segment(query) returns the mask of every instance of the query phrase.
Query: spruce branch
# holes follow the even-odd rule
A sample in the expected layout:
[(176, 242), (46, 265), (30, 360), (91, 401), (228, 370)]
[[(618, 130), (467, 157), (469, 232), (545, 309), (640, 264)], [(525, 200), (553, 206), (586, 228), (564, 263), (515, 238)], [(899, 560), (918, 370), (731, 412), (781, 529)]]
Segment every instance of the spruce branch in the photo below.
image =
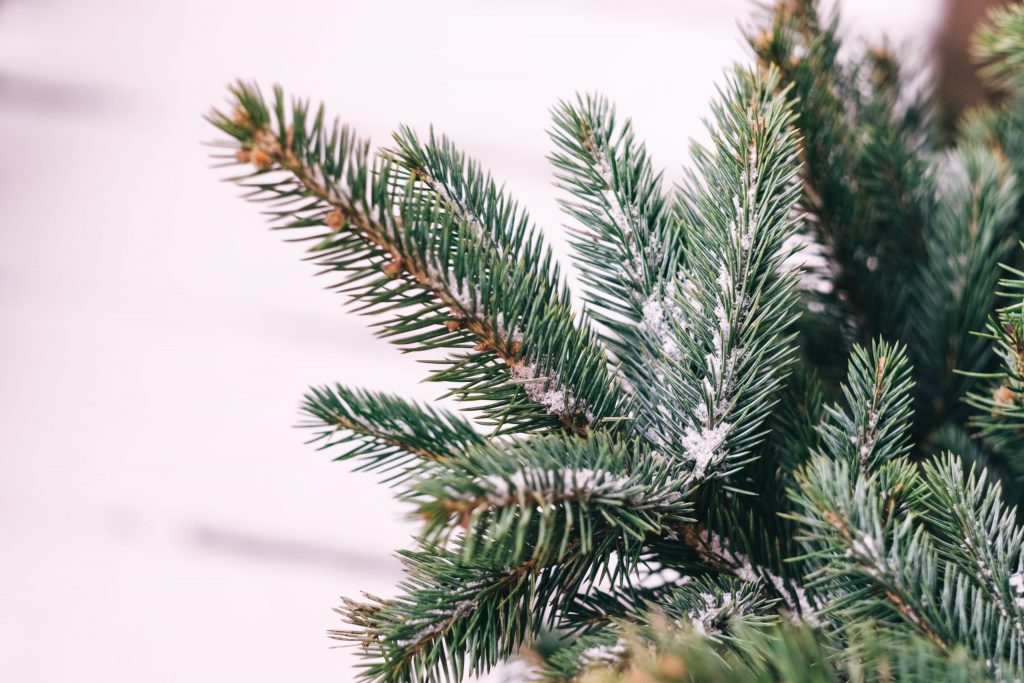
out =
[(913, 385), (910, 368), (904, 348), (880, 341), (873, 344), (870, 350), (856, 345), (851, 355), (847, 380), (842, 389), (846, 405), (845, 409), (835, 406), (826, 407), (826, 417), (820, 426), (821, 452), (825, 457), (848, 463), (852, 470), (864, 475), (878, 468), (882, 463), (899, 458), (908, 451), (912, 413), (910, 393)]
[(773, 601), (766, 598), (756, 585), (733, 579), (702, 577), (680, 586), (675, 586), (659, 595), (657, 603), (647, 603), (635, 623), (615, 622), (601, 629), (573, 639), (553, 654), (546, 662), (538, 679), (549, 682), (579, 680), (585, 675), (600, 670), (624, 671), (635, 662), (636, 652), (640, 643), (652, 648), (665, 639), (692, 634), (703, 636), (711, 642), (720, 644), (736, 642), (736, 633), (752, 629), (763, 629), (777, 622), (779, 617), (772, 611)]
[(758, 449), (758, 457), (724, 479), (710, 482), (699, 490), (695, 504), (708, 530), (720, 537), (726, 537), (734, 551), (744, 558), (743, 566), (760, 567), (764, 574), (765, 584), (781, 597), (790, 613), (813, 620), (815, 598), (801, 589), (804, 567), (794, 560), (801, 552), (795, 540), (797, 526), (785, 515), (792, 510), (787, 492), (795, 483), (794, 474), (820, 446), (818, 428), (824, 409), (818, 381), (799, 367), (787, 378), (778, 403), (768, 420), (769, 438)]
[[(460, 273), (457, 261), (454, 268), (463, 300), (470, 309), (488, 312), (502, 337), (512, 340), (511, 380), (523, 387), (528, 397), (581, 432), (604, 417), (618, 418), (618, 396), (603, 353), (586, 321), (576, 325), (567, 288), (563, 286), (557, 267), (539, 232), (530, 223), (529, 218), (474, 161), (468, 159), (446, 138), (436, 139), (432, 131), (425, 144), (407, 127), (394, 136), (398, 148), (384, 153), (405, 175), (410, 186), (470, 230), (490, 248), (477, 273), (471, 270)], [(476, 363), (458, 363), (436, 375), (436, 380), (462, 382), (476, 374)], [(463, 396), (468, 399), (487, 400), (486, 395)], [(443, 247), (458, 250), (458, 244)]]
[(446, 462), (471, 447), (483, 445), (484, 440), (468, 421), (453, 413), (411, 403), (392, 395), (347, 388), (340, 385), (332, 387), (313, 387), (304, 397), (302, 410), (309, 418), (302, 426), (317, 431), (310, 443), (316, 443), (321, 450), (344, 446), (345, 450), (335, 460), (363, 460), (358, 470), (398, 471), (398, 480), (421, 469), (424, 464)]
[(661, 174), (654, 172), (644, 144), (636, 140), (630, 120), (617, 121), (615, 108), (601, 95), (586, 95), (557, 105), (553, 111), (553, 128), (549, 134), (559, 150), (550, 156), (558, 186), (572, 198), (559, 201), (566, 212), (584, 228), (572, 234), (573, 257), (581, 273), (591, 314), (604, 327), (603, 339), (620, 364), (629, 390), (647, 391), (645, 367), (663, 353), (678, 361), (680, 352), (668, 333), (672, 325), (681, 323), (681, 312), (672, 302), (685, 237), (661, 192)]
[[(455, 383), (454, 395), (482, 406), (485, 417), (501, 432), (547, 429), (557, 425), (582, 434), (598, 418), (617, 415), (611, 378), (588, 329), (574, 322), (566, 294), (555, 293), (550, 256), (532, 230), (524, 230), (513, 204), (499, 197), (474, 218), (442, 202), (419, 178), (391, 161), (370, 161), (367, 143), (357, 141), (347, 128), (325, 126), (322, 109), (309, 121), (307, 105), (297, 102), (287, 114), (281, 90), (276, 90), (272, 110), (254, 87), (241, 84), (232, 90), (236, 101), (234, 114), (212, 113), (209, 120), (239, 143), (235, 159), (255, 165), (255, 173), (235, 179), (256, 199), (273, 203), (281, 228), (311, 230), (311, 257), (328, 272), (341, 271), (343, 278), (336, 287), (358, 302), (360, 313), (387, 315), (380, 333), (407, 350), (455, 349), (460, 353), (431, 378)], [(437, 153), (487, 192), (496, 193), (492, 180), (473, 180), (474, 166), (448, 148)], [(494, 221), (485, 234), (479, 227), (485, 221)]]
[(573, 577), (547, 571), (538, 573), (535, 561), (530, 561), (508, 568), (466, 565), (460, 561), (458, 553), (437, 548), (426, 551), (400, 553), (407, 567), (407, 577), (402, 583), (403, 595), (387, 600), (367, 595), (368, 603), (346, 600), (338, 612), (356, 628), (331, 632), (333, 638), (361, 645), (364, 662), (361, 673), (362, 678), (397, 683), (407, 681), (459, 680), (470, 674), (482, 672), (513, 654), (528, 636), (538, 634), (543, 621), (539, 614), (555, 592), (563, 588), (562, 582), (573, 582)]
[(630, 666), (622, 671), (594, 672), (585, 680), (597, 683), (634, 683), (638, 681), (680, 681), (686, 683), (713, 681), (724, 683), (776, 683), (780, 681), (807, 683), (838, 683), (843, 680), (882, 683), (893, 681), (929, 681), (935, 683), (965, 683), (995, 679), (983, 663), (971, 658), (963, 649), (947, 654), (929, 641), (902, 631), (866, 622), (852, 625), (849, 648), (838, 648), (806, 625), (781, 624), (765, 628), (740, 626), (730, 642), (718, 642), (700, 635), (663, 628), (653, 648), (647, 640), (634, 638), (626, 642)]
[(1005, 506), (998, 483), (989, 483), (984, 472), (978, 472), (973, 468), (965, 475), (963, 464), (956, 456), (947, 455), (939, 461), (925, 464), (923, 469), (924, 481), (930, 495), (926, 498), (927, 520), (940, 554), (959, 568), (995, 605), (999, 615), (992, 648), (1019, 670), (1024, 664), (1024, 576), (1021, 571), (1022, 563), (1021, 549), (1024, 542), (1024, 530), (1016, 521), (1016, 511)]
[(818, 455), (803, 473), (795, 499), (803, 511), (798, 518), (806, 530), (801, 536), (810, 556), (822, 564), (810, 577), (812, 584), (832, 595), (824, 612), (842, 633), (847, 625), (866, 619), (877, 620), (894, 628), (910, 628), (931, 641), (942, 651), (950, 654), (961, 645), (1001, 681), (1019, 669), (1020, 651), (1012, 620), (1003, 613), (1004, 605), (986, 588), (982, 588), (954, 563), (944, 561), (920, 513), (928, 511), (929, 492), (915, 467), (903, 459), (886, 462), (868, 476), (853, 474), (849, 462), (828, 460)]
[[(896, 620), (916, 629), (944, 650), (957, 640), (948, 629), (947, 618), (951, 616), (951, 604), (940, 602), (938, 596), (943, 596), (939, 561), (921, 525), (906, 514), (907, 498), (923, 495), (914, 487), (913, 470), (903, 461), (888, 461), (868, 476), (858, 475), (850, 462), (817, 456), (800, 475), (799, 490), (793, 497), (802, 510), (797, 517), (804, 530), (800, 537), (807, 547), (809, 556), (821, 563), (820, 569), (811, 578), (815, 586), (833, 596), (825, 611), (840, 625), (862, 619)], [(963, 577), (947, 575), (946, 588)]]
[[(855, 348), (845, 392), (849, 411), (831, 408), (822, 427), (823, 450), (798, 474), (798, 489), (792, 495), (799, 510), (793, 516), (803, 529), (799, 536), (816, 568), (809, 576), (811, 587), (831, 596), (824, 612), (840, 625), (868, 618), (911, 627), (947, 652), (963, 642), (979, 660), (997, 663), (990, 666), (1018, 668), (1018, 646), (1007, 607), (989, 585), (979, 586), (966, 571), (978, 571), (978, 559), (968, 547), (974, 542), (992, 542), (994, 538), (980, 539), (981, 528), (963, 529), (987, 516), (989, 522), (1003, 513), (996, 495), (979, 504), (979, 485), (952, 472), (952, 466), (928, 470), (925, 479), (905, 458), (910, 420), (910, 373), (903, 351), (880, 342), (869, 352)], [(950, 485), (936, 498), (939, 481)], [(932, 526), (943, 533), (937, 537), (928, 530)], [(953, 552), (961, 555), (952, 562), (946, 561)], [(995, 562), (998, 558), (989, 556), (980, 559)]]
[(967, 145), (957, 148), (941, 161), (935, 173), (940, 179), (940, 192), (933, 218), (926, 232), (927, 254), (913, 287), (913, 305), (908, 317), (907, 336), (911, 338), (919, 385), (919, 411), (927, 411), (927, 424), (942, 424), (947, 414), (962, 420), (961, 401), (970, 389), (974, 376), (990, 371), (993, 359), (989, 341), (975, 334), (993, 311), (1000, 262), (1006, 261), (1013, 244), (1010, 231), (1020, 197), (1016, 179), (1005, 162), (985, 147)]
[(986, 22), (982, 23), (974, 35), (971, 47), (975, 59), (983, 64), (981, 72), (995, 87), (1024, 94), (1024, 7), (1018, 2), (1001, 7), (994, 7), (989, 11)]
[(647, 537), (670, 533), (673, 528), (692, 521), (689, 480), (673, 477), (673, 471), (649, 456), (647, 451), (596, 434), (586, 441), (556, 437), (531, 439), (514, 444), (489, 446), (470, 450), (427, 479), (420, 481), (410, 492), (411, 499), (419, 501), (418, 512), (425, 519), (424, 540), (430, 544), (446, 542), (458, 531), (464, 559), (510, 565), (530, 558), (544, 564), (564, 561), (570, 552), (604, 563), (615, 553), (621, 565), (635, 565)]
[[(996, 461), (1016, 483), (1024, 477), (1024, 450), (1021, 439), (1024, 434), (1024, 302), (1024, 272), (1004, 265), (1004, 269), (1011, 277), (1000, 279), (995, 295), (1012, 303), (1000, 309), (987, 322), (985, 331), (976, 333), (981, 340), (991, 343), (999, 359), (999, 365), (994, 371), (986, 373), (973, 373), (971, 377), (993, 380), (984, 393), (976, 390), (967, 394), (966, 401), (974, 410), (970, 423), (988, 446), (993, 449)], [(1008, 493), (1018, 500), (1014, 486)]]
[(400, 129), (390, 147), (375, 154), (351, 132), (277, 91), (268, 103), (252, 85), (236, 86), (230, 113), (213, 112), (209, 120), (228, 135), (226, 160), (250, 167), (235, 182), (268, 206), (276, 227), (288, 230), (361, 313), (374, 316), (378, 333), (405, 351), (431, 351), (431, 373), (484, 424), (389, 395), (337, 386), (312, 388), (302, 404), (313, 442), (364, 469), (384, 472), (422, 525), (396, 598), (345, 602), (340, 611), (350, 626), (332, 635), (363, 648), (362, 678), (375, 681), (460, 681), (518, 653), (529, 655), (545, 680), (914, 680), (1019, 680), (1024, 672), (1024, 534), (1016, 507), (1024, 466), (1024, 253), (1011, 248), (1024, 215), (1024, 101), (1022, 4), (997, 13), (976, 44), (990, 80), (1007, 91), (1001, 103), (970, 114), (949, 146), (933, 129), (934, 107), (889, 48), (842, 49), (836, 15), (823, 15), (816, 0), (780, 0), (750, 39), (761, 66), (732, 71), (712, 108), (709, 146), (695, 148), (684, 185), (666, 196), (643, 143), (600, 95), (560, 103), (554, 111), (552, 163), (566, 212), (579, 226), (572, 248), (586, 287), (584, 314), (578, 314), (551, 251), (523, 208), (446, 137)]
[(664, 453), (691, 463), (696, 477), (710, 476), (717, 469), (743, 461), (764, 437), (763, 424), (794, 351), (788, 329), (794, 318), (795, 274), (785, 266), (788, 239), (796, 232), (794, 209), (797, 199), (797, 138), (791, 127), (792, 113), (784, 93), (780, 95), (776, 72), (758, 74), (737, 70), (713, 107), (712, 148), (692, 150), (696, 169), (684, 191), (687, 241), (685, 279), (676, 290), (672, 303), (684, 318), (665, 329), (666, 339), (681, 349), (678, 360), (663, 352), (648, 368), (646, 380), (654, 389), (638, 398), (647, 437)]
[(367, 680), (404, 681), (462, 680), (466, 675), (481, 673), (516, 652), (545, 629), (558, 627), (561, 613), (572, 605), (573, 600), (603, 578), (615, 582), (632, 569), (623, 565), (609, 569), (608, 558), (595, 562), (594, 553), (567, 552), (564, 561), (545, 565), (532, 558), (510, 565), (468, 561), (458, 542), (452, 549), (429, 545), (424, 551), (402, 551), (407, 577), (400, 586), (402, 593), (396, 598), (386, 600), (367, 595), (369, 602), (345, 601), (338, 613), (355, 628), (331, 632), (334, 638), (361, 645), (367, 661), (360, 675)]
[(900, 332), (906, 300), (899, 293), (897, 273), (919, 260), (923, 243), (920, 233), (928, 219), (931, 195), (926, 170), (928, 153), (937, 147), (930, 125), (927, 98), (909, 93), (899, 63), (886, 48), (870, 49), (854, 57), (852, 65), (840, 61), (839, 16), (835, 10), (824, 16), (818, 0), (777, 2), (747, 38), (762, 65), (779, 69), (782, 83), (792, 87), (798, 128), (803, 136), (802, 159), (803, 207), (807, 212), (809, 237), (821, 246), (827, 265), (821, 272), (825, 279), (811, 300), (817, 312), (808, 318), (803, 330), (809, 337), (804, 348), (828, 377), (838, 378), (850, 340), (864, 342), (879, 335), (894, 337)]

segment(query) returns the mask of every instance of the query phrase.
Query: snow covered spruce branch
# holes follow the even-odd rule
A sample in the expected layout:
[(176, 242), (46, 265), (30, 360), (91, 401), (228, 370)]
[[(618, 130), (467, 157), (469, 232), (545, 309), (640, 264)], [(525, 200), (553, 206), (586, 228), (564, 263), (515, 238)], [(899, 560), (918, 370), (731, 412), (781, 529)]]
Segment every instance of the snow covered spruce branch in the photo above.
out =
[(757, 74), (737, 70), (713, 107), (712, 147), (693, 149), (694, 170), (682, 191), (683, 223), (687, 235), (682, 272), (656, 294), (666, 297), (655, 308), (664, 315), (655, 327), (662, 335), (660, 352), (648, 365), (644, 382), (652, 388), (638, 398), (644, 435), (668, 456), (692, 463), (693, 475), (700, 478), (742, 462), (764, 437), (763, 424), (795, 351), (791, 329), (796, 298), (795, 274), (787, 260), (791, 254), (789, 242), (797, 230), (797, 133), (792, 129), (793, 115), (775, 71)]
[(816, 0), (777, 1), (748, 31), (748, 40), (761, 65), (778, 68), (795, 101), (796, 125), (802, 136), (801, 205), (808, 215), (802, 233), (808, 251), (822, 257), (814, 265), (814, 282), (804, 290), (808, 305), (801, 327), (806, 357), (826, 378), (840, 381), (851, 342), (867, 343), (878, 336), (899, 337), (905, 319), (906, 297), (898, 294), (901, 270), (914, 267), (922, 255), (922, 232), (930, 206), (929, 155), (937, 146), (926, 94), (911, 88), (894, 52), (884, 46), (843, 45), (837, 9), (824, 10)]
[(560, 103), (553, 112), (554, 126), (550, 135), (559, 150), (550, 157), (559, 186), (572, 197), (560, 201), (566, 212), (583, 226), (572, 237), (573, 257), (587, 286), (586, 297), (592, 316), (603, 325), (603, 339), (621, 367), (629, 392), (646, 392), (652, 388), (646, 383), (647, 367), (664, 354), (675, 361), (681, 359), (681, 350), (671, 337), (671, 326), (682, 321), (682, 312), (672, 303), (682, 258), (683, 226), (661, 192), (661, 173), (655, 173), (644, 145), (636, 140), (630, 120), (618, 123), (614, 107), (603, 97), (595, 94)]
[(636, 443), (632, 446), (597, 434), (586, 441), (551, 437), (470, 450), (409, 491), (411, 499), (418, 502), (418, 512), (426, 522), (423, 537), (430, 543), (445, 543), (458, 530), (464, 556), (511, 565), (530, 558), (544, 564), (563, 561), (571, 551), (604, 563), (615, 553), (620, 563), (635, 564), (647, 537), (671, 533), (673, 528), (692, 522), (688, 480), (675, 478)]
[(1024, 4), (996, 12), (974, 46), (1004, 100), (967, 115), (952, 142), (936, 133), (934, 105), (891, 49), (843, 47), (837, 15), (823, 15), (816, 0), (779, 0), (748, 34), (758, 66), (730, 70), (710, 112), (708, 146), (696, 146), (682, 186), (667, 191), (631, 125), (600, 95), (577, 96), (555, 106), (551, 158), (565, 213), (576, 223), (571, 252), (584, 284), (584, 313), (578, 314), (551, 252), (527, 215), (488, 174), (443, 136), (402, 128), (380, 153), (301, 101), (288, 105), (279, 89), (269, 103), (250, 84), (233, 87), (231, 109), (209, 117), (229, 138), (225, 160), (249, 167), (236, 181), (252, 198), (270, 203), (275, 224), (310, 245), (309, 256), (402, 351), (431, 351), (432, 374), (467, 415), (419, 405), (388, 394), (333, 386), (312, 388), (301, 406), (314, 443), (363, 469), (382, 472), (421, 527), (413, 549), (400, 552), (407, 576), (393, 597), (346, 600), (339, 611), (349, 625), (331, 634), (360, 648), (363, 679), (393, 682), (461, 681), (517, 656), (543, 681), (683, 681), (1020, 680), (1024, 677), (1024, 533), (1018, 506), (1024, 497), (1024, 250), (1013, 249), (1024, 225)]

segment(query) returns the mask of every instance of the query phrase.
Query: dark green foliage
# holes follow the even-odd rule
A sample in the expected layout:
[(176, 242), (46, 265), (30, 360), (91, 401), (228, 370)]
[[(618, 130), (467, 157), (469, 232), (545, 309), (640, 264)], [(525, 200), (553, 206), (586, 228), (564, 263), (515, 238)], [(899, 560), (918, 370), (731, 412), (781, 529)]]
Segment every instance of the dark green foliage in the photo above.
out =
[(399, 470), (400, 476), (421, 469), (424, 464), (443, 462), (455, 457), (469, 447), (486, 443), (469, 421), (449, 412), (409, 403), (395, 396), (336, 386), (312, 388), (303, 401), (303, 412), (311, 419), (302, 426), (317, 430), (317, 434), (312, 441), (321, 449), (332, 449), (343, 445), (348, 447), (336, 460), (364, 460), (358, 470)]
[(989, 149), (973, 145), (965, 145), (953, 151), (938, 164), (936, 170), (941, 191), (935, 206), (933, 218), (927, 230), (927, 256), (919, 270), (913, 290), (914, 305), (908, 317), (907, 339), (911, 341), (919, 385), (918, 410), (925, 425), (941, 425), (949, 416), (962, 423), (966, 414), (961, 402), (972, 384), (971, 373), (983, 373), (991, 367), (993, 360), (991, 345), (976, 334), (994, 307), (999, 264), (1010, 256), (1013, 243), (1010, 230), (1019, 196), (1015, 177)]
[(601, 95), (578, 96), (554, 107), (551, 161), (566, 213), (578, 224), (571, 247), (585, 287), (581, 314), (542, 235), (501, 185), (443, 136), (403, 128), (376, 154), (350, 131), (276, 90), (271, 102), (246, 83), (232, 89), (232, 111), (209, 116), (229, 138), (227, 159), (251, 166), (235, 180), (252, 199), (269, 203), (274, 224), (308, 245), (308, 257), (401, 351), (428, 351), (430, 374), (469, 416), (412, 404), (390, 395), (335, 386), (310, 389), (302, 406), (317, 446), (385, 475), (422, 526), (396, 597), (347, 601), (339, 611), (349, 626), (332, 634), (361, 648), (364, 679), (384, 681), (461, 681), (518, 654), (529, 658), (542, 681), (1012, 681), (1024, 677), (1024, 536), (1017, 512), (1024, 485), (1024, 250), (1015, 249), (1024, 228), (1024, 4), (996, 12), (975, 43), (987, 77), (1006, 94), (998, 105), (969, 114), (952, 142), (935, 132), (933, 102), (889, 48), (842, 46), (837, 16), (822, 16), (816, 0), (780, 0), (748, 35), (759, 65), (730, 70), (710, 112), (710, 145), (693, 147), (685, 182), (668, 192), (632, 127)]
[(970, 421), (991, 451), (997, 476), (1003, 475), (1013, 482), (1010, 492), (1015, 502), (1020, 505), (1019, 485), (1024, 479), (1024, 307), (1024, 273), (1016, 269), (1006, 268), (1012, 277), (1000, 280), (1002, 298), (1012, 303), (1000, 309), (987, 322), (985, 332), (977, 337), (984, 343), (990, 344), (999, 360), (999, 366), (989, 373), (973, 373), (974, 377), (992, 380), (980, 390), (968, 393), (967, 402), (976, 410)]

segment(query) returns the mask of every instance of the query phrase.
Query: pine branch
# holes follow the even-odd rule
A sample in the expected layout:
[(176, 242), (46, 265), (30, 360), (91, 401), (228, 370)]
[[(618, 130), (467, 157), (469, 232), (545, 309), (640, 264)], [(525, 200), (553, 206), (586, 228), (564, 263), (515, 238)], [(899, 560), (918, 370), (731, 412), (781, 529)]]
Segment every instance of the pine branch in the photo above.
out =
[[(287, 115), (282, 92), (276, 91), (272, 111), (255, 88), (242, 84), (233, 90), (237, 105), (232, 117), (215, 111), (209, 120), (240, 143), (236, 159), (254, 164), (256, 173), (236, 179), (254, 199), (271, 202), (282, 228), (312, 230), (312, 257), (327, 271), (344, 273), (337, 287), (359, 303), (361, 313), (387, 315), (380, 334), (407, 350), (455, 349), (461, 352), (431, 379), (454, 382), (458, 398), (481, 405), (485, 416), (501, 432), (549, 429), (557, 425), (582, 434), (600, 417), (617, 416), (611, 379), (588, 329), (575, 324), (566, 293), (557, 294), (551, 259), (532, 230), (524, 230), (512, 203), (498, 196), (475, 216), (455, 211), (406, 168), (368, 160), (368, 144), (357, 141), (348, 129), (325, 126), (322, 109), (310, 122), (306, 105), (298, 102)], [(475, 167), (446, 146), (436, 154), (462, 169), (463, 177), (495, 194), (493, 182), (473, 179)]]
[(408, 402), (395, 396), (336, 386), (332, 387), (313, 387), (304, 398), (302, 410), (310, 419), (301, 426), (316, 430), (316, 435), (311, 441), (321, 450), (343, 446), (346, 450), (334, 460), (364, 460), (357, 470), (390, 472), (398, 469), (396, 477), (399, 481), (422, 468), (424, 464), (448, 461), (471, 447), (483, 445), (484, 440), (467, 421), (455, 414)]

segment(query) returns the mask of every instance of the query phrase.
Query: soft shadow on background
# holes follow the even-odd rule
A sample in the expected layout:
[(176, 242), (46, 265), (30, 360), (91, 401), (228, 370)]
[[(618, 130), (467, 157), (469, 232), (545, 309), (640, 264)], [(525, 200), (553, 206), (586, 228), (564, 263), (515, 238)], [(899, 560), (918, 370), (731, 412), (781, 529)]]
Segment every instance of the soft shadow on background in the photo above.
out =
[[(267, 231), (256, 207), (237, 200), (237, 189), (219, 182), (200, 143), (216, 137), (201, 117), (237, 76), (315, 98), (380, 143), (400, 121), (422, 129), (432, 122), (503, 179), (562, 250), (562, 228), (546, 160), (549, 105), (580, 90), (602, 90), (631, 118), (670, 180), (680, 178), (689, 139), (703, 139), (701, 121), (724, 66), (747, 57), (737, 25), (754, 7), (746, 1), (358, 2), (6, 0), (0, 4), (0, 586), (0, 678), (13, 681), (351, 681), (356, 657), (347, 649), (332, 649), (324, 631), (338, 625), (331, 611), (340, 594), (391, 594), (400, 572), (391, 550), (405, 545), (414, 528), (373, 475), (359, 475), (302, 445), (306, 435), (293, 429), (299, 396), (309, 384), (336, 381), (432, 400), (440, 388), (419, 383), (426, 370), (373, 336), (313, 279), (298, 250)], [(877, 39), (883, 29), (914, 55), (924, 55), (942, 12), (939, 0), (845, 2), (848, 29)]]

